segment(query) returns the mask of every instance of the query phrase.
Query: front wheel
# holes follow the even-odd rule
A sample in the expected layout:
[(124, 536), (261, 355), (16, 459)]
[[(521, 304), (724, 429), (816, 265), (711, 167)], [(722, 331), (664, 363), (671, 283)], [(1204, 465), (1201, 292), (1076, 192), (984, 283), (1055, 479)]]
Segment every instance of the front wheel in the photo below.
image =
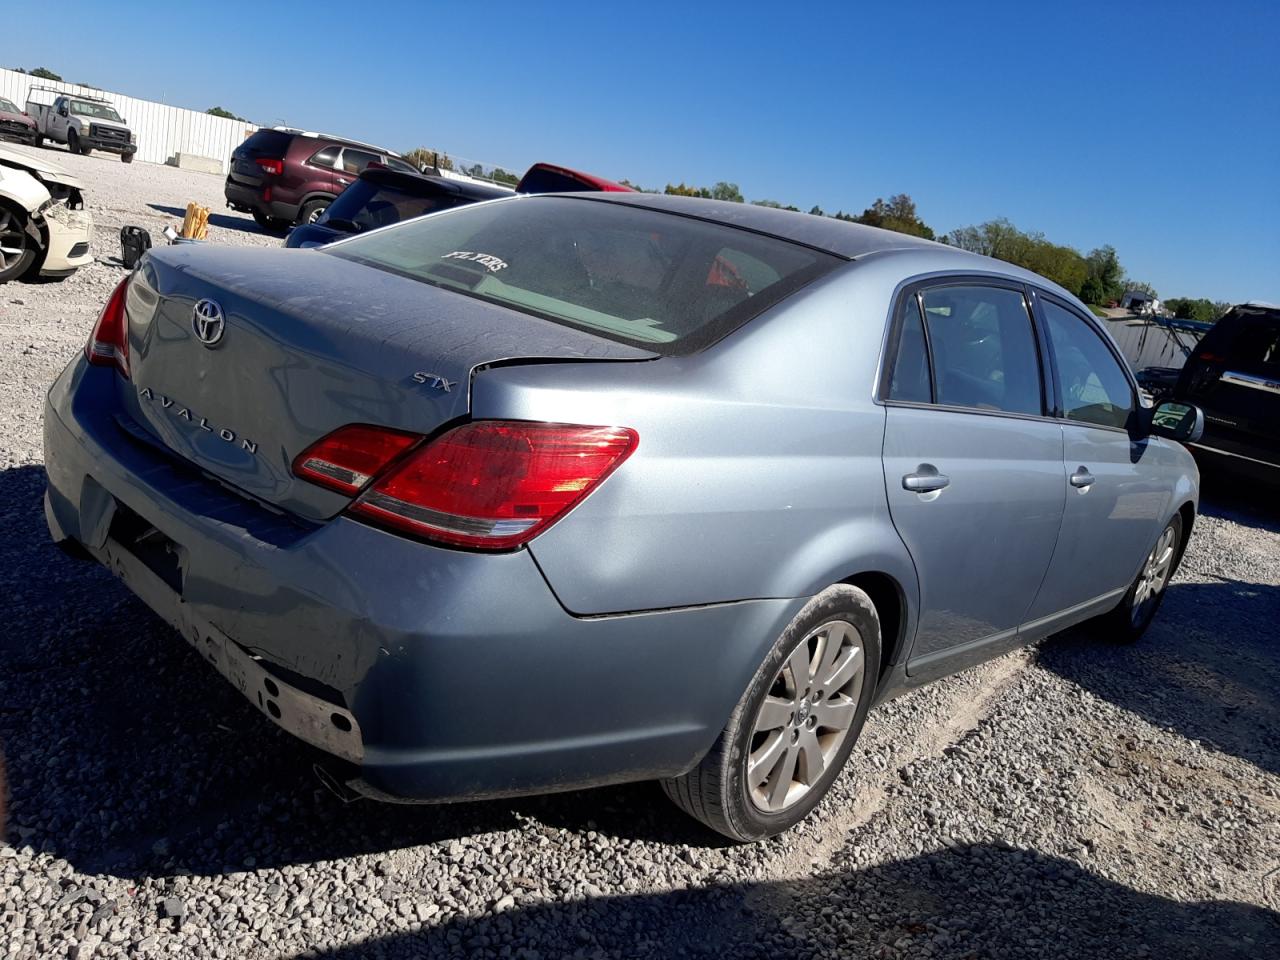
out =
[(37, 148), (43, 148), (45, 140), (44, 136), (40, 134), (36, 134), (33, 140), (33, 146)]
[(131, 153), (121, 153), (121, 162), (128, 164), (132, 163), (134, 158), (134, 154), (130, 152)]
[(667, 796), (694, 818), (735, 841), (755, 841), (780, 834), (799, 822), (819, 803), (837, 777), (859, 735), (875, 691), (881, 652), (880, 622), (874, 606), (865, 591), (840, 584), (823, 592), (807, 604), (774, 644), (711, 750), (688, 774), (662, 782)]
[(26, 273), (34, 262), (38, 252), (37, 245), (27, 230), (28, 219), (26, 214), (18, 208), (4, 202), (0, 202), (0, 284), (17, 279)]
[(1167, 586), (1176, 568), (1182, 545), (1183, 533), (1183, 520), (1179, 513), (1166, 526), (1149, 552), (1137, 577), (1118, 606), (1103, 619), (1108, 638), (1119, 643), (1132, 643), (1138, 640), (1149, 626), (1163, 601)]

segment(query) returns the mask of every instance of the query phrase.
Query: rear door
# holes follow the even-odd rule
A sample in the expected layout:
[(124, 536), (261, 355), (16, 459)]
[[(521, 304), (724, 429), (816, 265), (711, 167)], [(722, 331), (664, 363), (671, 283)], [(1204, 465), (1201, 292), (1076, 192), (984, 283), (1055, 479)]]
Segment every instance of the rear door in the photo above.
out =
[(335, 174), (335, 181), (339, 192), (349, 185), (366, 169), (372, 164), (382, 164), (382, 158), (380, 154), (354, 147), (344, 147)]
[(989, 279), (958, 279), (909, 287), (899, 302), (891, 353), (881, 390), (887, 418), (883, 462), (891, 516), (916, 565), (920, 586), (920, 620), (907, 669), (914, 675), (951, 670), (957, 663), (988, 656), (995, 645), (1016, 643), (1016, 632), (1045, 575), (1056, 542), (1064, 504), (1062, 426), (1048, 415), (1038, 342), (1023, 286)]
[(1093, 322), (1063, 300), (1036, 292), (1035, 301), (1050, 347), (1052, 370), (1057, 380), (1064, 435), (1064, 474), (1061, 480), (1066, 499), (1061, 534), (1044, 584), (1027, 618), (1032, 623), (1066, 612), (1074, 620), (1117, 603), (1158, 534), (1171, 498), (1166, 471), (1150, 469), (1147, 439), (1137, 427), (1138, 403), (1136, 388), (1119, 355)]
[(1181, 382), (1180, 396), (1204, 408), (1206, 425), (1200, 445), (1280, 466), (1280, 310), (1247, 306), (1236, 307), (1205, 336), (1186, 366)]

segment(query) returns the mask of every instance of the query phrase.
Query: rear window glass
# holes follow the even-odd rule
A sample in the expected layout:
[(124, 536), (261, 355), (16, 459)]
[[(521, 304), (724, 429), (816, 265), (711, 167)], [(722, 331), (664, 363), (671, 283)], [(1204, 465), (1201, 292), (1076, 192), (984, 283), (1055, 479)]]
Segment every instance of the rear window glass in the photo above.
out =
[(1232, 366), (1242, 372), (1271, 376), (1280, 375), (1280, 322), (1255, 321), (1244, 325), (1237, 334), (1231, 348), (1229, 361)]
[(398, 223), (408, 219), (451, 207), (467, 201), (452, 194), (437, 190), (423, 195), (361, 179), (349, 186), (326, 210), (320, 222), (346, 221), (338, 226), (350, 224), (356, 232), (362, 232)]
[(665, 354), (688, 354), (713, 342), (843, 261), (835, 256), (778, 239), (686, 217), (584, 199), (540, 195), (469, 206), (353, 240), (325, 252)]
[(265, 129), (259, 129), (249, 136), (240, 147), (246, 149), (257, 155), (270, 155), (278, 157), (283, 157), (289, 148), (293, 135), (280, 131)]

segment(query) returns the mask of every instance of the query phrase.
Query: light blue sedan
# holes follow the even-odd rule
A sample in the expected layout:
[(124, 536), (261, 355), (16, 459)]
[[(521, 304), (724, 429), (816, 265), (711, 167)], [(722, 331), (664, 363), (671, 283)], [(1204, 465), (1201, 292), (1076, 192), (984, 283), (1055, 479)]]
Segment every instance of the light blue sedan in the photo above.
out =
[(728, 837), (751, 841), (787, 830), (817, 804), (841, 770), (874, 703), (1092, 617), (1110, 637), (1133, 641), (1151, 622), (1192, 530), (1198, 499), (1197, 468), (1178, 440), (1195, 440), (1203, 418), (1192, 405), (1143, 406), (1130, 369), (1084, 305), (1038, 275), (938, 244), (821, 217), (690, 198), (602, 193), (499, 199), (388, 227), (317, 250), (155, 249), (107, 302), (86, 347), (50, 389), (45, 422), (48, 524), (55, 540), (106, 565), (277, 724), (328, 754), (324, 777), (338, 791), (386, 799), (439, 802), (657, 778), (680, 807)]

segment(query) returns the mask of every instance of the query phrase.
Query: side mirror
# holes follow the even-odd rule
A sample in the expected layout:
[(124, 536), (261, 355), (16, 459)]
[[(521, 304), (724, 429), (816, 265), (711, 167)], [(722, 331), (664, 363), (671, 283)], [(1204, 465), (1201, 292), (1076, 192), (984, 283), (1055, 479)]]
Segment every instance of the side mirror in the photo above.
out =
[(1194, 405), (1171, 401), (1165, 401), (1157, 405), (1152, 412), (1150, 421), (1152, 434), (1185, 443), (1199, 441), (1204, 430), (1204, 415), (1202, 410)]

